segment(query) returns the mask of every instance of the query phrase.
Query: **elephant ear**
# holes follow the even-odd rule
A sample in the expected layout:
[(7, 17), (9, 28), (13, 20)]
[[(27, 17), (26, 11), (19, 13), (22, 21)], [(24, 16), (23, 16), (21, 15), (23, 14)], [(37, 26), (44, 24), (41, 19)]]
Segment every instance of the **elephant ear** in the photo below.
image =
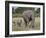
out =
[(32, 21), (32, 17), (30, 17), (29, 20), (29, 22)]

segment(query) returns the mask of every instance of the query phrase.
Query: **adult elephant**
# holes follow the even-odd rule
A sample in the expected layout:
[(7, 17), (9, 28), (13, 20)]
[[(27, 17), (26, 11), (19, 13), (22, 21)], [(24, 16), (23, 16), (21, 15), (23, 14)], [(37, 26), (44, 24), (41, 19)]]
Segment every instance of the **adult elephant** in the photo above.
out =
[(23, 12), (23, 18), (25, 22), (26, 27), (29, 23), (30, 22), (32, 21), (32, 27), (34, 27), (34, 14), (32, 10), (27, 10)]

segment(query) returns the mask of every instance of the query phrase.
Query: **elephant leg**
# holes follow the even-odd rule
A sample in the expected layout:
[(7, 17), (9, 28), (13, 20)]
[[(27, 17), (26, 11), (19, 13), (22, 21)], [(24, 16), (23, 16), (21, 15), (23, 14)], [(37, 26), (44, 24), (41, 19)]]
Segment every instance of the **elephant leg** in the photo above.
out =
[(33, 17), (32, 24), (32, 28), (36, 27), (34, 26), (35, 18), (36, 17)]
[(27, 22), (25, 18), (24, 17), (25, 26), (27, 26)]

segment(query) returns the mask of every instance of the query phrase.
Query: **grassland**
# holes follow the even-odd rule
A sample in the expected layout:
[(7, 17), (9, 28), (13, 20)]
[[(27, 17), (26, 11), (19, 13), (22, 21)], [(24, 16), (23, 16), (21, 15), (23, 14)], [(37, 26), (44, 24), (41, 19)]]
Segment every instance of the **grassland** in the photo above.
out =
[[(12, 19), (12, 31), (27, 31), (30, 30), (31, 31), (31, 30), (39, 30), (40, 29), (40, 17), (35, 17), (35, 21), (34, 21), (34, 28), (32, 28), (32, 25), (30, 21), (30, 26), (29, 25), (27, 27), (25, 27), (25, 23), (22, 17), (13, 17), (13, 19)], [(18, 24), (20, 22), (20, 24)], [(21, 22), (20, 21), (21, 21)], [(31, 27), (30, 26), (31, 26)]]

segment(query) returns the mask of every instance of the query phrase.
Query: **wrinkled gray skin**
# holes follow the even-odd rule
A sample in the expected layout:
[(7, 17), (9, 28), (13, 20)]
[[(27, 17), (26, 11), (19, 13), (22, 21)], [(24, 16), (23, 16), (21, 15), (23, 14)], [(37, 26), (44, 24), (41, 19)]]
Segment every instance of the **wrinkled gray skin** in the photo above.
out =
[(25, 22), (26, 26), (27, 26), (28, 23), (34, 19), (33, 16), (33, 11), (31, 10), (27, 10), (23, 12), (23, 18)]

